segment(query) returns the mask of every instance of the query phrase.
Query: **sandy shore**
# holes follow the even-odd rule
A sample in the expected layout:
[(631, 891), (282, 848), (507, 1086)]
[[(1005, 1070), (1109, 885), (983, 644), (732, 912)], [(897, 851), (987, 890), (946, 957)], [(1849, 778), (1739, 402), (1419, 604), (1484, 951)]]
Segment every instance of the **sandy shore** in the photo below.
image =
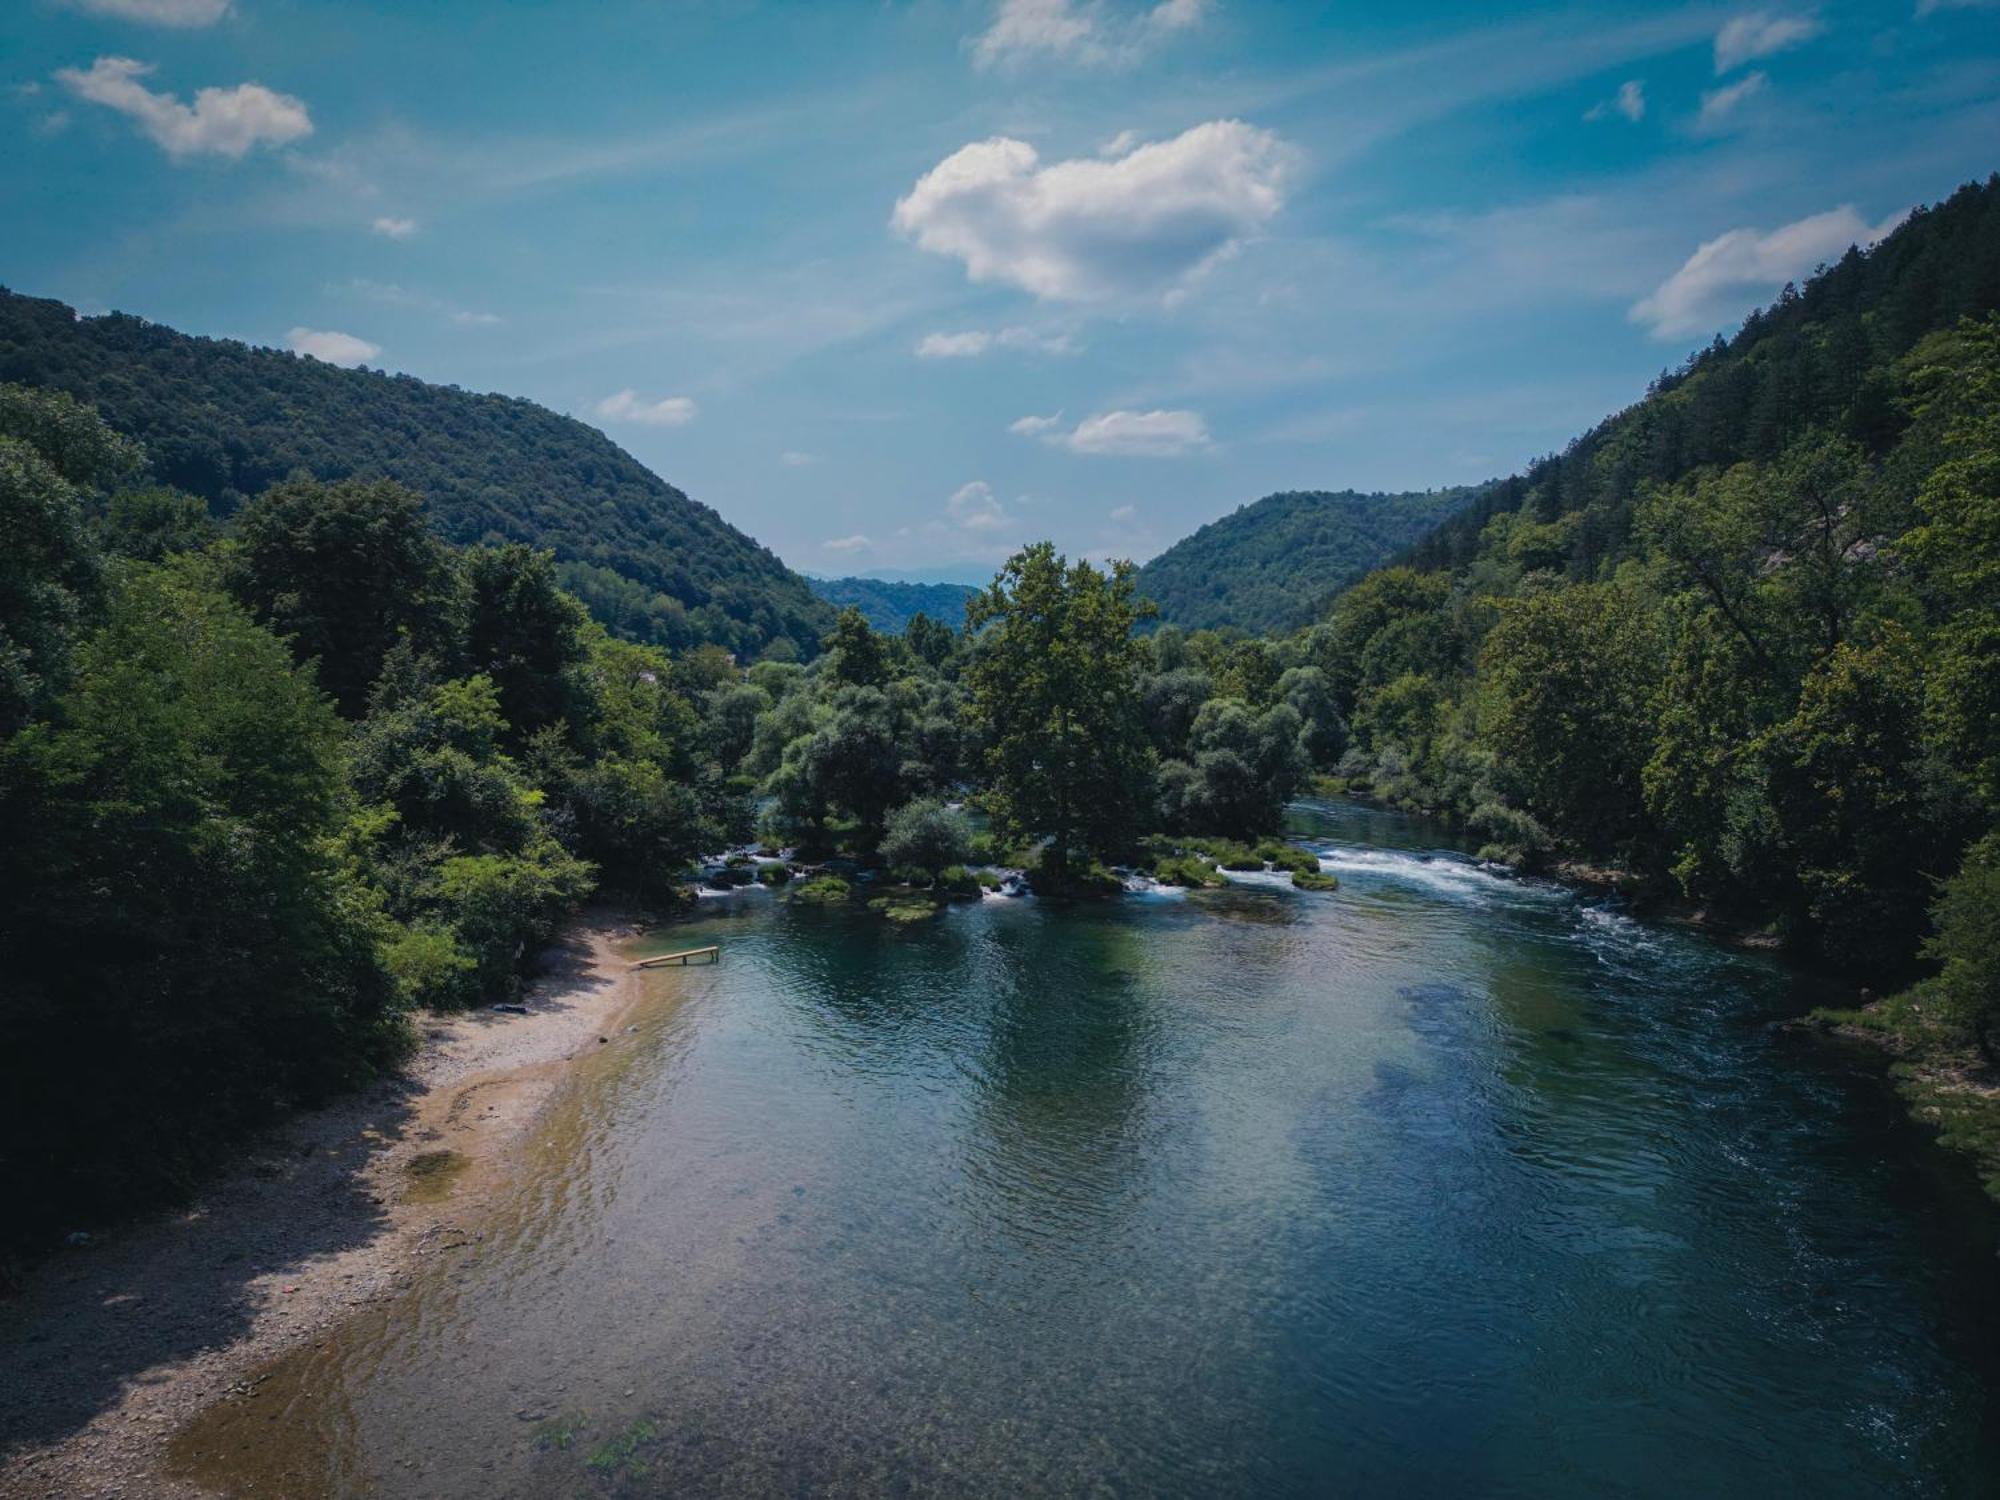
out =
[(241, 1162), (189, 1207), (60, 1252), (30, 1274), (18, 1295), (0, 1306), (0, 1497), (192, 1497), (203, 1493), (162, 1472), (166, 1441), (183, 1423), (287, 1349), (316, 1339), (355, 1310), (397, 1294), (431, 1250), (456, 1240), (507, 1176), (508, 1150), (550, 1095), (568, 1060), (613, 1035), (642, 990), (615, 950), (639, 929), (620, 915), (592, 911), (556, 951), (525, 999), (527, 1015), (479, 1013), (426, 1020), (419, 1053), (400, 1078), (293, 1120), (248, 1146)]

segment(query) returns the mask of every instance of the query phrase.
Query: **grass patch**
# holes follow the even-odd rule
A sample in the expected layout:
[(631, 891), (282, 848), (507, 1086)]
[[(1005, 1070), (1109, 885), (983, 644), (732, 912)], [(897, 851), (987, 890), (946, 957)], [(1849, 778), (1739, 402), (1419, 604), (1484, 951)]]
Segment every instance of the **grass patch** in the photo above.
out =
[(1153, 877), (1162, 884), (1193, 889), (1216, 888), (1228, 885), (1227, 880), (1207, 861), (1195, 855), (1174, 854), (1155, 859), (1153, 866)]
[(836, 904), (847, 901), (852, 893), (852, 888), (846, 880), (834, 875), (820, 875), (804, 882), (793, 893), (793, 899), (820, 904)]
[(781, 861), (769, 861), (758, 865), (756, 879), (766, 886), (775, 887), (787, 884), (792, 878), (790, 868)]
[(917, 923), (931, 919), (943, 909), (944, 903), (929, 892), (906, 887), (869, 900), (868, 908), (899, 924)]
[(1339, 889), (1338, 878), (1316, 869), (1311, 871), (1293, 870), (1291, 874), (1291, 882), (1295, 888), (1308, 891), (1330, 892)]

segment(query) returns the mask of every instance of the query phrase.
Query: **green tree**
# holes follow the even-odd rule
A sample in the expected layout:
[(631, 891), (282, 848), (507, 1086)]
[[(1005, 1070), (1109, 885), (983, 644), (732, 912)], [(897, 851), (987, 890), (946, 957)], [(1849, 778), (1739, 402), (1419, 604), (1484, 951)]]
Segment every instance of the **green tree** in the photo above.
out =
[(571, 708), (571, 668), (586, 657), (582, 631), (588, 619), (580, 603), (558, 585), (553, 554), (516, 543), (497, 548), (472, 548), (462, 556), (468, 597), (464, 654), (472, 670), (488, 677), (495, 685), (515, 744), (564, 716)]
[(967, 862), (972, 849), (972, 830), (964, 814), (933, 798), (918, 798), (895, 809), (888, 815), (880, 852), (892, 869), (912, 868), (935, 878), (941, 870)]
[(1150, 805), (1152, 760), (1139, 707), (1139, 681), (1145, 654), (1132, 633), (1142, 613), (1130, 564), (1114, 563), (1107, 574), (1082, 561), (1071, 566), (1045, 541), (1013, 555), (992, 585), (968, 605), (968, 626), (978, 637), (968, 675), (971, 717), (986, 746), (987, 804), (1002, 828), (1050, 840), (1047, 867), (1062, 879), (1074, 854), (1112, 850), (1139, 830)]
[(203, 586), (197, 569), (126, 568), (113, 587), (106, 624), (79, 649), (75, 682), (51, 720), (29, 726), (0, 749), (0, 886), (0, 961), (9, 977), (0, 1000), (0, 1181), (14, 1226), (24, 1230), (120, 1210), (186, 1187), (221, 1141), (253, 1122), (366, 1077), (404, 1043), (393, 986), (375, 958), (380, 927), (372, 898), (348, 879), (328, 850), (343, 813), (341, 726), (304, 671), (231, 600)]
[(1568, 587), (1504, 602), (1499, 622), (1487, 637), (1480, 660), (1484, 699), (1481, 735), (1524, 786), (1528, 810), (1543, 823), (1591, 848), (1604, 849), (1644, 828), (1642, 773), (1653, 747), (1653, 692), (1660, 673), (1656, 620), (1639, 602), (1613, 586)]
[(429, 528), (417, 495), (389, 481), (349, 481), (333, 484), (296, 480), (271, 488), (246, 507), (240, 518), (234, 588), (260, 621), (288, 640), (299, 661), (317, 661), (320, 681), (346, 715), (358, 718), (388, 652), (400, 641), (409, 640), (418, 650), (448, 654), (457, 632), (458, 582), (449, 552)]

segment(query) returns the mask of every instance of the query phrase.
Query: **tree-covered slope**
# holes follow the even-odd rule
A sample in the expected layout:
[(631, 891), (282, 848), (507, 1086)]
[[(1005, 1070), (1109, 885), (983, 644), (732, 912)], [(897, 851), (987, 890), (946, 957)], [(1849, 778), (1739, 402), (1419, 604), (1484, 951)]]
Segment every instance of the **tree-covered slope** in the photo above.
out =
[(1253, 633), (1292, 628), (1310, 620), (1332, 594), (1412, 543), (1477, 491), (1454, 489), (1419, 493), (1287, 492), (1267, 496), (1199, 529), (1146, 564), (1139, 573), (1140, 592), (1158, 604), (1162, 620), (1191, 629), (1233, 626)]
[(386, 476), (419, 491), (438, 530), (454, 543), (519, 541), (554, 550), (566, 584), (615, 630), (672, 647), (710, 641), (747, 655), (787, 638), (808, 656), (833, 614), (774, 554), (661, 480), (598, 431), (526, 400), (428, 384), (412, 377), (341, 368), (281, 351), (186, 335), (126, 314), (81, 319), (66, 304), (0, 291), (0, 379), (61, 390), (95, 406), (113, 427), (144, 442), (154, 478), (202, 497), (221, 515), (298, 470), (326, 480)]
[(966, 603), (981, 590), (965, 584), (906, 582), (857, 577), (830, 579), (811, 577), (807, 580), (816, 595), (838, 609), (851, 605), (859, 609), (873, 629), (899, 635), (918, 612), (957, 630), (963, 623)]

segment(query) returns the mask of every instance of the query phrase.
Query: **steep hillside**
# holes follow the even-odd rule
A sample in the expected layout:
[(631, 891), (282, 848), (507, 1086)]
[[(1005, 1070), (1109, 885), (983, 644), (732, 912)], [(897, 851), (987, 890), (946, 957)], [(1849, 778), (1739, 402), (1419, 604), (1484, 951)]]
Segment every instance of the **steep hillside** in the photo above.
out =
[(957, 630), (963, 623), (966, 602), (980, 590), (965, 584), (904, 582), (858, 577), (827, 579), (808, 576), (808, 581), (815, 594), (837, 609), (852, 605), (858, 608), (875, 630), (901, 634), (915, 614), (922, 613)]
[(81, 319), (63, 303), (0, 291), (0, 380), (60, 389), (96, 406), (113, 426), (145, 443), (155, 478), (200, 496), (221, 514), (298, 469), (324, 479), (384, 475), (421, 492), (438, 531), (454, 542), (523, 541), (555, 551), (566, 584), (614, 629), (673, 647), (707, 641), (750, 655), (785, 637), (809, 655), (832, 612), (773, 554), (650, 472), (597, 430), (527, 401), (333, 365), (233, 341), (193, 337), (123, 314)]
[(1477, 491), (1454, 489), (1421, 493), (1287, 492), (1267, 496), (1199, 529), (1145, 565), (1140, 574), (1140, 591), (1159, 606), (1162, 619), (1191, 629), (1233, 626), (1252, 632), (1288, 629), (1309, 620), (1333, 593), (1409, 545)]

